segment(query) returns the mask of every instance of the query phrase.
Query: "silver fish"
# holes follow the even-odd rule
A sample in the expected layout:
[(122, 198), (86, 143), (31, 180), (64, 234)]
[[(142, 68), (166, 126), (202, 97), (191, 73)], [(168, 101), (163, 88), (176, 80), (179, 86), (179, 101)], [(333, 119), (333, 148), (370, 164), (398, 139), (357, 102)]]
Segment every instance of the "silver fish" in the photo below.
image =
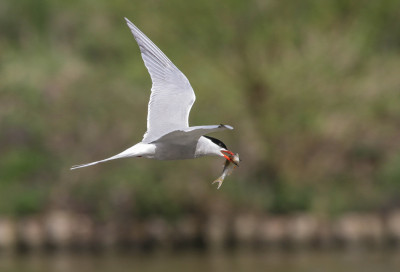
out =
[(226, 160), (224, 166), (224, 168), (222, 174), (219, 178), (212, 182), (212, 184), (217, 183), (218, 183), (217, 189), (219, 189), (221, 186), (226, 176), (230, 175), (235, 168), (239, 166), (240, 160), (238, 152), (236, 155), (230, 156), (230, 160)]

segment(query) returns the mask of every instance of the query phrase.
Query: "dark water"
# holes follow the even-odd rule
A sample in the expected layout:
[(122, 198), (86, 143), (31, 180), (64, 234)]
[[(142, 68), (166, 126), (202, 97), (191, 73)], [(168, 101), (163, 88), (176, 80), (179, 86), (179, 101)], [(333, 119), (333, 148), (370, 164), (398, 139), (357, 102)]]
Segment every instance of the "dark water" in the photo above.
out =
[(349, 250), (329, 252), (325, 251), (289, 252), (276, 252), (271, 250), (266, 252), (258, 252), (248, 251), (244, 252), (218, 253), (187, 252), (173, 253), (132, 254), (128, 253), (78, 254), (68, 253), (46, 254), (27, 254), (23, 255), (5, 254), (0, 254), (0, 272), (7, 272), (78, 272), (83, 271), (87, 272), (136, 271), (146, 272), (161, 271), (184, 271), (199, 272), (228, 271), (232, 272), (241, 271), (264, 271), (287, 272), (291, 271), (302, 272), (336, 272), (340, 271), (363, 272), (394, 272), (400, 271), (400, 251), (353, 251)]

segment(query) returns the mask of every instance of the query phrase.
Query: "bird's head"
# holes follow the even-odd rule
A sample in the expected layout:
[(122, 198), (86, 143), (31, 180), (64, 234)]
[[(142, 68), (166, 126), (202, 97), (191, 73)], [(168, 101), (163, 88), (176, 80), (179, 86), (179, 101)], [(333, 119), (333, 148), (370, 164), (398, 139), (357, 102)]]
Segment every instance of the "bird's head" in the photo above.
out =
[(224, 157), (229, 161), (230, 161), (236, 165), (238, 166), (238, 161), (237, 163), (234, 159), (235, 154), (227, 149), (227, 147), (221, 140), (208, 136), (203, 136), (210, 140), (216, 145), (217, 145), (219, 149), (220, 155)]

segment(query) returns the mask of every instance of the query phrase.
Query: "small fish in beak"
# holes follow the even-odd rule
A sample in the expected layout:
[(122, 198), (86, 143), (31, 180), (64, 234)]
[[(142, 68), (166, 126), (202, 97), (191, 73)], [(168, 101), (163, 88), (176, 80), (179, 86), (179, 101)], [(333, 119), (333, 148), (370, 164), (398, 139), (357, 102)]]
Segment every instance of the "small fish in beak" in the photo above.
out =
[(233, 163), (237, 166), (239, 166), (239, 162), (241, 161), (239, 157), (239, 156), (238, 152), (236, 155), (232, 152), (228, 150), (222, 150), (221, 152), (226, 159), (227, 160), (232, 162)]
[(239, 166), (240, 161), (239, 154), (235, 154), (229, 151), (220, 151), (225, 153), (224, 156), (226, 159), (224, 166), (224, 168), (221, 176), (211, 184), (218, 183), (217, 189), (219, 189), (221, 186), (226, 176), (230, 175), (235, 168)]

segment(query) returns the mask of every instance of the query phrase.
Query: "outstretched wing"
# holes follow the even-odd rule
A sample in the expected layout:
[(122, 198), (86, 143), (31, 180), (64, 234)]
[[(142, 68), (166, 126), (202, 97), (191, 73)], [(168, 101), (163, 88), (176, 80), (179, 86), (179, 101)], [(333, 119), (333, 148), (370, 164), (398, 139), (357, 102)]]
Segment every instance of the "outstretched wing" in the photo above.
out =
[(187, 128), (183, 130), (176, 130), (169, 133), (163, 136), (156, 141), (161, 143), (164, 142), (179, 144), (184, 145), (189, 145), (198, 141), (199, 138), (204, 135), (225, 130), (232, 130), (233, 128), (232, 126), (220, 124), (221, 125), (216, 125), (196, 126)]
[(160, 49), (129, 20), (126, 17), (125, 19), (133, 35), (139, 46), (144, 63), (150, 74), (152, 81), (152, 86), (150, 99), (148, 107), (147, 126), (147, 131), (144, 136), (142, 142), (149, 143), (172, 131), (188, 129), (188, 119), (191, 108), (195, 100), (195, 94), (187, 78), (166, 56)]

